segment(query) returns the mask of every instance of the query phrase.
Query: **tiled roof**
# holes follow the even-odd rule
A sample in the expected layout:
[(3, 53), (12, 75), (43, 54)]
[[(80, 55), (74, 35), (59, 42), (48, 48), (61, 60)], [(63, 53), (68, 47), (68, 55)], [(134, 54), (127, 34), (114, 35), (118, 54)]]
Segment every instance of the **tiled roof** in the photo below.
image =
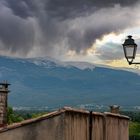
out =
[[(76, 109), (69, 107), (65, 107), (63, 108), (58, 110), (50, 113), (48, 113), (39, 117), (32, 119), (25, 120), (19, 123), (14, 123), (10, 125), (6, 125), (6, 126), (0, 128), (0, 133), (4, 132), (5, 131), (6, 131), (20, 127), (27, 125), (29, 125), (33, 123), (34, 123), (47, 119), (57, 116), (65, 112), (70, 112), (89, 114), (89, 111), (81, 109)], [(104, 113), (96, 112), (92, 112), (93, 115), (106, 116), (111, 116), (127, 119), (129, 119), (129, 117), (123, 115), (106, 112)]]

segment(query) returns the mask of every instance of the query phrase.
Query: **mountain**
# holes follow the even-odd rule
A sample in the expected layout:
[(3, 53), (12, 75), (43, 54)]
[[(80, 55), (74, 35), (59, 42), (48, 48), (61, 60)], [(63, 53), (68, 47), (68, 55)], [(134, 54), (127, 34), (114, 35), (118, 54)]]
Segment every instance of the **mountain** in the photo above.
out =
[(9, 104), (16, 107), (22, 106), (25, 107), (43, 107), (41, 106), (48, 107), (61, 107), (65, 105), (69, 106), (73, 106), (87, 104), (96, 104), (105, 105), (118, 104), (124, 106), (140, 106), (140, 76), (136, 73), (123, 70), (120, 70), (101, 66), (97, 66), (89, 63), (83, 62), (62, 62), (52, 59), (48, 57), (42, 58), (29, 58), (25, 59), (0, 56), (0, 81), (7, 80), (11, 84), (10, 88), (11, 92), (9, 94)]

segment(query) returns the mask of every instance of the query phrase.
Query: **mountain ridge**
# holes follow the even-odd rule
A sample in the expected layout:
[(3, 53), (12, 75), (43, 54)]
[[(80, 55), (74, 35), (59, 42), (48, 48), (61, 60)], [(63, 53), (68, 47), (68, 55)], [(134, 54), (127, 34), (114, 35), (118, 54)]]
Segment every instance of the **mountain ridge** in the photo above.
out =
[[(123, 70), (100, 67), (91, 64), (83, 63), (93, 67), (87, 67), (77, 68), (80, 66), (74, 67), (79, 62), (74, 62), (74, 65), (69, 61), (67, 65), (66, 62), (57, 63), (53, 59), (41, 58), (38, 61), (38, 58), (33, 59), (29, 58), (25, 59), (5, 57), (1, 56), (0, 59), (0, 77), (1, 81), (4, 80), (8, 80), (11, 84), (10, 88), (11, 92), (9, 95), (9, 104), (16, 107), (21, 106), (28, 107), (37, 107), (41, 106), (56, 107), (61, 107), (66, 105), (73, 106), (83, 104), (89, 104), (94, 103), (108, 105), (112, 104), (127, 105), (138, 106), (140, 105), (139, 101), (140, 97), (139, 90), (140, 92), (140, 77), (138, 74)], [(40, 62), (41, 63), (34, 63), (34, 60)]]

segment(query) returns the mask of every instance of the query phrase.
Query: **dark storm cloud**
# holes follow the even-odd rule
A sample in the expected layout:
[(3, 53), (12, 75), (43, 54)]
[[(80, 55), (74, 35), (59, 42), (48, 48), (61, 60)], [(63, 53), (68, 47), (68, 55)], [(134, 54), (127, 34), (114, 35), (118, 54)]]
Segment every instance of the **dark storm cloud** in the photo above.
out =
[(114, 4), (120, 4), (122, 6), (131, 6), (137, 2), (139, 0), (101, 0), (103, 1), (97, 0), (49, 0), (49, 2), (47, 6), (46, 4), (46, 9), (49, 13), (51, 16), (55, 16), (59, 17), (58, 16), (62, 18), (66, 18), (75, 17), (75, 16), (89, 13), (90, 14), (91, 12), (95, 12), (97, 10), (101, 8), (108, 8), (114, 6)]
[(30, 20), (25, 20), (19, 17), (14, 15), (10, 9), (6, 7), (2, 4), (0, 4), (0, 45), (1, 43), (0, 48), (1, 50), (10, 51), (12, 53), (17, 53), (19, 51), (20, 53), (25, 54), (29, 51), (30, 51), (32, 45), (33, 39), (33, 31), (32, 26)]
[(132, 25), (133, 24), (129, 19), (133, 17), (134, 15), (129, 8), (134, 6), (137, 0), (129, 1), (131, 0), (103, 0), (102, 2), (98, 0), (0, 0), (0, 49), (2, 53), (10, 52), (8, 55), (16, 55), (24, 57), (31, 55), (58, 55), (62, 53), (66, 53), (67, 50), (73, 50), (79, 53), (82, 51), (84, 51), (92, 45), (97, 38), (100, 38), (104, 35), (111, 32), (118, 32), (123, 29)]
[(29, 8), (28, 4), (24, 1), (16, 0), (7, 0), (7, 5), (11, 10), (12, 8), (12, 10), (14, 14), (19, 16), (23, 18), (24, 18), (28, 17), (32, 15), (32, 13)]
[[(135, 16), (134, 12), (137, 12), (137, 10), (132, 8), (131, 10), (133, 10), (134, 13), (133, 13), (131, 12), (129, 7), (121, 7), (118, 5), (115, 6), (110, 8), (103, 8), (88, 16), (84, 17), (79, 17), (75, 19), (73, 19), (70, 23), (72, 27), (71, 28), (69, 31), (68, 36), (68, 44), (70, 49), (72, 50), (76, 50), (76, 52), (80, 52), (81, 50), (85, 50), (91, 47), (93, 43), (94, 43), (96, 39), (100, 39), (101, 38), (105, 35), (114, 32), (118, 33), (120, 32), (124, 29), (128, 27), (130, 27), (136, 24), (137, 20), (137, 16)], [(135, 20), (130, 20), (130, 19), (134, 19)]]

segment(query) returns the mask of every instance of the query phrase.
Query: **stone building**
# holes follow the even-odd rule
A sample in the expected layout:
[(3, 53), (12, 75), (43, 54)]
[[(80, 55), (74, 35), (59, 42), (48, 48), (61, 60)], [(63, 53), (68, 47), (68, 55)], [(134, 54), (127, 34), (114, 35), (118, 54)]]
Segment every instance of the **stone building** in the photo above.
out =
[(37, 118), (24, 121), (23, 122), (5, 126), (6, 127), (1, 127), (0, 132), (0, 140), (128, 140), (128, 128), (129, 118), (125, 116), (117, 114), (107, 112), (103, 113), (95, 112), (89, 113), (89, 111), (83, 110), (79, 110), (71, 108), (64, 108), (59, 110), (42, 116)]
[(9, 90), (8, 89), (9, 84), (5, 81), (6, 82), (0, 83), (0, 127), (4, 126), (5, 124), (6, 126), (7, 120), (7, 108), (8, 94)]
[(34, 119), (31, 119), (10, 125), (6, 125), (6, 112), (7, 102), (8, 84), (6, 83), (1, 83), (2, 87), (0, 89), (1, 107), (0, 105), (1, 110), (1, 114), (3, 114), (0, 119), (1, 124), (0, 131), (0, 140), (129, 140), (128, 135), (129, 117), (118, 114), (107, 112), (103, 113), (95, 112), (91, 112), (84, 110), (74, 109), (70, 107), (66, 107)]

